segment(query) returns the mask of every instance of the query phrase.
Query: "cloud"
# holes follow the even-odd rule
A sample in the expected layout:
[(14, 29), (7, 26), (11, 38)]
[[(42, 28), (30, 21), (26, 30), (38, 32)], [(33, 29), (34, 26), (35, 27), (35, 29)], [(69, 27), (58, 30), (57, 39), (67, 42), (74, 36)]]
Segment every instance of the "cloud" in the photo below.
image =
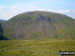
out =
[(57, 12), (62, 13), (67, 13), (71, 11), (69, 10), (63, 10), (61, 9)]
[(57, 11), (57, 13), (59, 13), (64, 14), (71, 17), (75, 19), (75, 9), (71, 10), (65, 9), (67, 10), (61, 10), (63, 9)]
[(10, 7), (12, 8), (10, 9), (12, 13), (13, 12), (15, 11), (16, 13), (17, 6), (15, 5)]
[(17, 7), (14, 5), (10, 7), (6, 7), (0, 6), (0, 19), (8, 20), (10, 18), (16, 15), (17, 13)]
[(45, 8), (41, 8), (36, 6), (30, 6), (29, 9), (29, 11), (36, 11), (37, 10), (42, 11), (46, 11), (46, 9)]
[(61, 9), (57, 12), (62, 13), (64, 13), (75, 12), (75, 10), (67, 10), (69, 9), (63, 10)]
[(14, 5), (12, 6), (11, 7), (9, 10), (10, 16), (11, 17), (13, 16), (16, 15), (17, 11), (17, 7), (18, 6)]
[(4, 7), (0, 5), (0, 12)]

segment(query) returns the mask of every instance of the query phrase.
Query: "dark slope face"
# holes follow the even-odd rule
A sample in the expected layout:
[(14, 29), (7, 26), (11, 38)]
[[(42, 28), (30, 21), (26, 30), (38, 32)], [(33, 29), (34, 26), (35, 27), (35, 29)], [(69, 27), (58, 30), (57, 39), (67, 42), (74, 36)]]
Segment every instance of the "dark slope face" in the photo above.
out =
[(64, 39), (75, 39), (75, 21), (69, 17), (68, 17), (64, 15), (50, 12), (36, 11), (32, 12), (29, 12), (21, 14), (18, 15), (14, 17), (4, 24), (4, 32), (5, 36), (6, 36), (10, 39), (41, 39), (54, 38), (59, 39), (57, 38)]
[(0, 40), (8, 40), (8, 38), (4, 37), (4, 33), (3, 35), (4, 31), (2, 25), (2, 24), (6, 22), (5, 20), (1, 20), (0, 18)]

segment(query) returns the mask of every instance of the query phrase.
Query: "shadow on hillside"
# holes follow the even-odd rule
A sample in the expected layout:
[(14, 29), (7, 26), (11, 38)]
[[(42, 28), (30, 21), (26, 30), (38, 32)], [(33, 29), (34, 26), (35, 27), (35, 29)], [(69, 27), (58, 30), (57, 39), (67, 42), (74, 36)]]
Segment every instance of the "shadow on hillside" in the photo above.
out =
[(10, 40), (4, 36), (4, 31), (3, 30), (2, 23), (0, 23), (0, 40)]

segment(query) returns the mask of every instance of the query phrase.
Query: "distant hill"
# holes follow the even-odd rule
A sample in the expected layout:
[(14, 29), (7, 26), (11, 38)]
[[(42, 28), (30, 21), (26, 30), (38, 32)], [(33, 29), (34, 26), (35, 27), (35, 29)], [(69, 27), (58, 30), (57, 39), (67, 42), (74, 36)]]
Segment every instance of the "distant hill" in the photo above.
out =
[(8, 37), (10, 39), (18, 39), (16, 40), (21, 39), (34, 39), (38, 40), (43, 39), (75, 39), (75, 23), (74, 19), (71, 18), (65, 15), (51, 12), (41, 11), (33, 11), (31, 12), (26, 12), (18, 15), (12, 18), (6, 22), (3, 26), (4, 32), (4, 36)]
[(4, 20), (0, 19), (0, 23), (6, 22), (6, 20)]

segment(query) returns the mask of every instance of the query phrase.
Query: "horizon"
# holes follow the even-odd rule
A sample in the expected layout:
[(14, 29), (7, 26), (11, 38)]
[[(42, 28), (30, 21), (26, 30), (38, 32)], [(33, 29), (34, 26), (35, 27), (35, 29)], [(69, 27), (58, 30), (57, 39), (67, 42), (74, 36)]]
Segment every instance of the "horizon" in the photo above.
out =
[(74, 19), (75, 19), (75, 6), (74, 8), (75, 4), (75, 0), (40, 0), (34, 1), (36, 0), (29, 0), (31, 1), (27, 0), (13, 0), (9, 1), (11, 0), (8, 0), (4, 1), (6, 0), (1, 0), (0, 3), (0, 19), (7, 20), (8, 20), (14, 16), (24, 12), (33, 11), (45, 11), (58, 13), (66, 15)]

